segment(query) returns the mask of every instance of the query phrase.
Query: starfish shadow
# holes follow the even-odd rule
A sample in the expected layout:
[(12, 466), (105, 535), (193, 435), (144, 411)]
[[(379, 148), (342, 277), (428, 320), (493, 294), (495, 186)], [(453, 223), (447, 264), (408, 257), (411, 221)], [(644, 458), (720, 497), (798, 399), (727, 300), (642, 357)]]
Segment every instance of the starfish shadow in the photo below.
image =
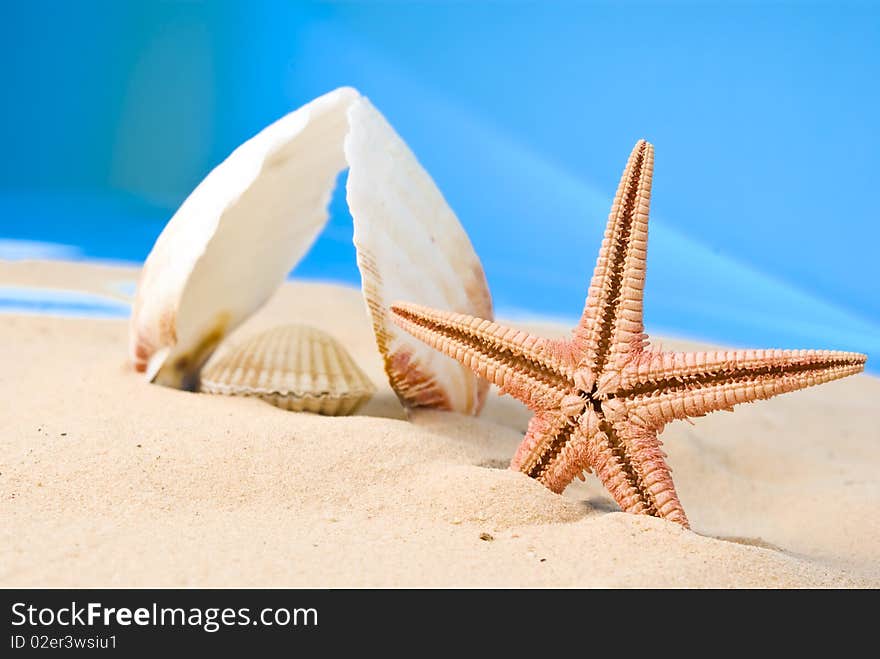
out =
[(707, 536), (724, 542), (728, 542), (747, 546), (751, 546), (787, 554), (789, 553), (783, 548), (766, 541), (760, 538), (747, 537), (743, 536)]
[(595, 496), (579, 500), (587, 510), (587, 512), (604, 513), (602, 514), (621, 512), (620, 507), (615, 503), (607, 499), (600, 496)]
[(504, 470), (509, 469), (510, 460), (498, 459), (487, 459), (478, 463), (477, 466), (482, 468), (491, 469)]

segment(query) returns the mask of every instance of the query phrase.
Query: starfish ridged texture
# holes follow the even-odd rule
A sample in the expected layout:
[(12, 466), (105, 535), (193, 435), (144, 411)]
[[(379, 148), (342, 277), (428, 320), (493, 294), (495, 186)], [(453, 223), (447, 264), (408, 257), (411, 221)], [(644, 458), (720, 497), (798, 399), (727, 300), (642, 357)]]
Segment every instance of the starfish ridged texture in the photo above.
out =
[(866, 356), (858, 353), (808, 350), (750, 350), (699, 352), (665, 352), (648, 347), (642, 316), (649, 206), (653, 165), (653, 146), (640, 140), (630, 156), (616, 194), (581, 319), (570, 341), (542, 338), (486, 320), (405, 303), (394, 304), (391, 319), (414, 336), (472, 369), (475, 373), (526, 404), (535, 414), (510, 466), (534, 478), (555, 492), (561, 492), (573, 479), (593, 470), (624, 512), (655, 515), (688, 526), (688, 521), (677, 495), (658, 436), (668, 421), (691, 418), (862, 372)]

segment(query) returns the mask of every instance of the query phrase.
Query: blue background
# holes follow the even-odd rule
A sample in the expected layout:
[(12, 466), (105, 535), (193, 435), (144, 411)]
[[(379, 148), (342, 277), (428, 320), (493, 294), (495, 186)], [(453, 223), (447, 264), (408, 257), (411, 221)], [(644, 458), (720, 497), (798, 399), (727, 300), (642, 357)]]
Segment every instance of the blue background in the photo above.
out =
[[(0, 163), (0, 254), (142, 261), (165, 222), (193, 187), (238, 144), (289, 110), (339, 85), (353, 85), (369, 96), (411, 146), (455, 209), (481, 255), (500, 314), (578, 317), (616, 183), (631, 146), (642, 136), (656, 144), (656, 159), (646, 306), (647, 329), (738, 345), (854, 349), (880, 360), (877, 157), (880, 147), (880, 6), (876, 3), (553, 3), (55, 2), (2, 2), (0, 21), (3, 159)], [(328, 228), (295, 275), (358, 282), (345, 199), (337, 194)]]

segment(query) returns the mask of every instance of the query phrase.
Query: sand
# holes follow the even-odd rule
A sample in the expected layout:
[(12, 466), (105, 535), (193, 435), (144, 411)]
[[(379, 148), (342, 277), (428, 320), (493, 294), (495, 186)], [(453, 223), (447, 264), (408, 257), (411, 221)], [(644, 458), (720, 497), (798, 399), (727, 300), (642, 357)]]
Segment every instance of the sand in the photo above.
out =
[[(0, 586), (291, 586), (880, 587), (880, 444), (880, 379), (862, 375), (687, 423), (672, 423), (662, 436), (693, 532), (658, 519), (621, 513), (593, 477), (557, 495), (506, 467), (530, 416), (517, 401), (493, 394), (481, 418), (422, 411), (408, 420), (386, 384), (359, 292), (336, 284), (286, 283), (270, 303), (235, 334), (241, 337), (282, 322), (308, 322), (340, 338), (381, 390), (358, 417), (328, 418), (279, 410), (260, 401), (180, 392), (148, 384), (126, 365), (127, 321), (0, 314)], [(0, 285), (34, 285), (68, 288), (119, 296), (120, 284), (135, 279), (136, 269), (78, 264), (19, 262), (0, 264)], [(530, 329), (561, 335), (566, 328), (531, 325)], [(664, 339), (668, 348), (689, 345)]]

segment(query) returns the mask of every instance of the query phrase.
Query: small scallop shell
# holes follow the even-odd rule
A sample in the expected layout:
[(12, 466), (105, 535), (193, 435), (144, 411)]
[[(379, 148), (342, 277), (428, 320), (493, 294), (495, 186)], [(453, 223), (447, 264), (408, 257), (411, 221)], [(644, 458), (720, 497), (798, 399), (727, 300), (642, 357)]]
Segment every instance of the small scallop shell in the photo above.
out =
[(351, 414), (371, 397), (375, 390), (373, 384), (338, 341), (322, 331), (302, 325), (286, 325), (263, 332), (224, 352), (208, 362), (202, 372), (200, 390), (205, 393), (258, 397), (280, 408), (336, 416)]

